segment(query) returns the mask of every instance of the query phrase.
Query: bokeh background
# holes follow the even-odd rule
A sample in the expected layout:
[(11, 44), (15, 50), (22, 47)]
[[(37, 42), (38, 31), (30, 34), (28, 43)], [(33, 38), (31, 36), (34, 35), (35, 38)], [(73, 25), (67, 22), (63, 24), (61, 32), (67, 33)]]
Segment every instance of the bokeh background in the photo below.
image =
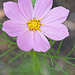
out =
[[(16, 56), (16, 54), (20, 53), (19, 49), (15, 49), (17, 50), (12, 51), (8, 54), (4, 56), (1, 58), (0, 59), (0, 75), (33, 75), (32, 70), (31, 72), (32, 68), (31, 70), (31, 65), (29, 64), (31, 59), (28, 60), (28, 56), (25, 58), (20, 57), (14, 61), (12, 63), (8, 64), (8, 61), (12, 58)], [(70, 11), (69, 17), (68, 17), (67, 21), (64, 22), (64, 24), (68, 27), (70, 34), (70, 36), (64, 40), (63, 45), (62, 43), (61, 51), (59, 55), (64, 56), (66, 56), (70, 51), (73, 47), (74, 45), (75, 47), (75, 0), (54, 0), (54, 2), (53, 7), (60, 6), (64, 6), (64, 7), (69, 9)], [(57, 60), (57, 61), (62, 68), (68, 72), (69, 72), (69, 75), (75, 75), (75, 67), (70, 65), (66, 63), (62, 60)], [(7, 1), (13, 1), (17, 2), (17, 0), (0, 0), (0, 22), (2, 23), (7, 20), (9, 19), (5, 16), (3, 9), (3, 3)], [(59, 70), (58, 72), (56, 71), (50, 70), (44, 65), (42, 69), (43, 74), (42, 75), (64, 75), (62, 71)], [(7, 43), (3, 44), (0, 43), (0, 54), (1, 54), (8, 50), (9, 49), (8, 47), (9, 43), (5, 42)], [(59, 42), (56, 42), (54, 46), (55, 51), (56, 50), (59, 44)], [(72, 54), (71, 53), (70, 57), (75, 57), (75, 49)], [(68, 60), (71, 62), (75, 64), (75, 60)], [(57, 69), (58, 68), (55, 64), (55, 68)], [(0, 35), (2, 33), (1, 29), (0, 31)], [(0, 39), (1, 41), (5, 41), (2, 39)], [(25, 70), (27, 67), (28, 71)], [(22, 68), (22, 72), (21, 70)]]

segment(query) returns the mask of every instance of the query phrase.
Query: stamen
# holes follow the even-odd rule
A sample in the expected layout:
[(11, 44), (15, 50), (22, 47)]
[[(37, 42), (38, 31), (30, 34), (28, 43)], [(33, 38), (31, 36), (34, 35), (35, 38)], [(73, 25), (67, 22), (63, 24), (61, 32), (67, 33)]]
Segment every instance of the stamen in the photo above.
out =
[(29, 29), (32, 30), (34, 33), (35, 30), (39, 30), (41, 33), (40, 27), (41, 25), (45, 25), (40, 23), (40, 22), (42, 19), (42, 18), (39, 20), (35, 19), (29, 20), (30, 21), (25, 23), (28, 25), (28, 31)]
[(42, 19), (43, 18), (40, 18), (40, 22)]
[(43, 25), (45, 24), (40, 24)]

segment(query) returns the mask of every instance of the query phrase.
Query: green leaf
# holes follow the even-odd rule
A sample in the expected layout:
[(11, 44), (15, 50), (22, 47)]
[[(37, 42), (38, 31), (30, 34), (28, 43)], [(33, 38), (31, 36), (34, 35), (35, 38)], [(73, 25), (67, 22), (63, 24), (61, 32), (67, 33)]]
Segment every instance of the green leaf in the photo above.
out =
[(18, 47), (12, 47), (12, 48), (8, 50), (2, 54), (1, 53), (0, 57), (2, 57), (11, 51), (17, 48)]
[(70, 56), (70, 54), (74, 51), (75, 47), (75, 45), (71, 51), (70, 51), (66, 57)]
[(0, 38), (7, 40), (6, 39), (6, 38), (1, 35), (0, 34)]
[(46, 63), (46, 57), (43, 56), (44, 63)]
[[(70, 59), (75, 60), (74, 56), (73, 58), (71, 57), (69, 57), (65, 58), (67, 57), (55, 56), (51, 56), (53, 58), (62, 59), (66, 60), (64, 59)], [(50, 57), (49, 55), (45, 54), (39, 54), (40, 56), (49, 57)]]
[(51, 43), (51, 48), (52, 48), (56, 41), (52, 40), (49, 39), (50, 45)]
[(12, 39), (16, 41), (17, 37), (12, 37)]
[(43, 57), (44, 61), (44, 62), (49, 69), (54, 70), (59, 70), (52, 67), (49, 67), (51, 66), (47, 64), (46, 57)]
[(0, 41), (0, 44), (8, 43), (6, 41)]
[(9, 64), (19, 57), (25, 53), (23, 52), (22, 52), (13, 58), (8, 62)]
[(64, 61), (73, 66), (75, 66), (75, 64), (72, 63), (67, 60), (64, 60)]
[(4, 24), (0, 23), (1, 26)]
[(0, 38), (1, 38), (7, 41), (7, 42), (11, 42), (9, 39), (1, 35), (0, 34)]
[(59, 52), (60, 49), (63, 42), (63, 39), (60, 43), (58, 48), (54, 56), (56, 56)]
[(55, 60), (54, 58), (53, 60), (54, 62), (64, 74), (68, 75), (68, 73), (63, 70), (60, 66)]
[[(1, 38), (10, 43), (13, 43), (11, 42), (15, 43), (14, 42), (9, 39), (8, 38), (7, 34), (4, 32), (3, 32), (1, 36), (0, 34), (0, 38)], [(5, 36), (6, 37), (3, 36), (4, 34)]]
[(54, 58), (61, 59), (65, 59), (63, 60), (68, 59), (70, 59), (75, 60), (74, 56), (73, 58), (71, 57), (66, 57), (68, 58), (57, 56), (51, 56)]
[(4, 24), (0, 23), (0, 29), (2, 29), (2, 25)]
[(53, 66), (54, 66), (53, 59), (50, 54), (51, 53), (48, 53), (50, 57), (52, 65)]
[(0, 30), (2, 28), (0, 25)]
[(70, 59), (75, 60), (74, 56), (73, 58), (71, 57), (67, 57), (67, 59)]
[(16, 45), (16, 42), (11, 42), (8, 46), (9, 49), (10, 47), (11, 49), (12, 45)]
[(52, 67), (49, 66), (51, 65), (46, 64), (47, 67), (52, 70), (59, 70)]
[(8, 35), (4, 32), (2, 34), (4, 35), (6, 39), (8, 39)]

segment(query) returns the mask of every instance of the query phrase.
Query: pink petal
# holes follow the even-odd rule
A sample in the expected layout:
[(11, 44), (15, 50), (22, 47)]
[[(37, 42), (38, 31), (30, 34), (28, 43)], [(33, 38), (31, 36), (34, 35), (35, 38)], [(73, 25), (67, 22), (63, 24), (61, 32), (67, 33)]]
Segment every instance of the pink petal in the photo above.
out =
[(48, 37), (53, 40), (59, 41), (64, 39), (69, 36), (69, 34), (68, 30), (66, 26), (62, 24), (58, 24), (54, 23), (55, 24), (50, 23), (52, 24), (42, 26), (41, 28), (41, 32)]
[(54, 22), (58, 23), (62, 23), (67, 19), (69, 12), (69, 10), (61, 6), (59, 7), (53, 8), (49, 13), (49, 14), (42, 19), (42, 23), (47, 24)]
[(28, 28), (27, 25), (18, 23), (14, 21), (8, 20), (9, 21), (5, 21), (3, 24), (3, 26), (2, 30), (6, 32), (9, 36), (15, 37), (21, 34), (23, 33), (21, 32), (23, 32)]
[(35, 7), (34, 5), (34, 10), (33, 17), (38, 19), (43, 18), (46, 14), (47, 16), (47, 14), (50, 10), (53, 4), (53, 0), (36, 0)]
[(10, 19), (14, 20), (20, 23), (24, 23), (27, 22), (26, 18), (22, 15), (21, 11), (20, 11), (18, 6), (15, 2), (9, 1), (10, 2), (6, 2), (3, 4), (4, 8), (5, 15)]
[(34, 35), (33, 39), (34, 43), (33, 41), (33, 49), (38, 52), (45, 52), (50, 49), (50, 45), (48, 41), (44, 35), (38, 31), (35, 31), (33, 37)]
[(24, 51), (30, 51), (32, 49), (33, 43), (32, 45), (33, 41), (32, 43), (33, 39), (33, 32), (28, 30), (27, 31), (23, 33), (19, 36), (18, 36), (17, 40), (17, 44), (20, 49)]
[(24, 16), (28, 19), (32, 19), (33, 8), (31, 0), (18, 0), (18, 4), (20, 9)]

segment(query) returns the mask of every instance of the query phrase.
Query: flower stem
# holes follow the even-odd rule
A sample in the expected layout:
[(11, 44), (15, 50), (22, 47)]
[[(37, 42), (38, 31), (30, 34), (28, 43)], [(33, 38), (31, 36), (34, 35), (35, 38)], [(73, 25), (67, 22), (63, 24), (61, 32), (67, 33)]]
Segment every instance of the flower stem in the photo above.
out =
[(32, 54), (33, 67), (33, 69), (36, 75), (41, 75), (41, 69), (39, 60), (37, 55), (36, 54), (35, 50)]

